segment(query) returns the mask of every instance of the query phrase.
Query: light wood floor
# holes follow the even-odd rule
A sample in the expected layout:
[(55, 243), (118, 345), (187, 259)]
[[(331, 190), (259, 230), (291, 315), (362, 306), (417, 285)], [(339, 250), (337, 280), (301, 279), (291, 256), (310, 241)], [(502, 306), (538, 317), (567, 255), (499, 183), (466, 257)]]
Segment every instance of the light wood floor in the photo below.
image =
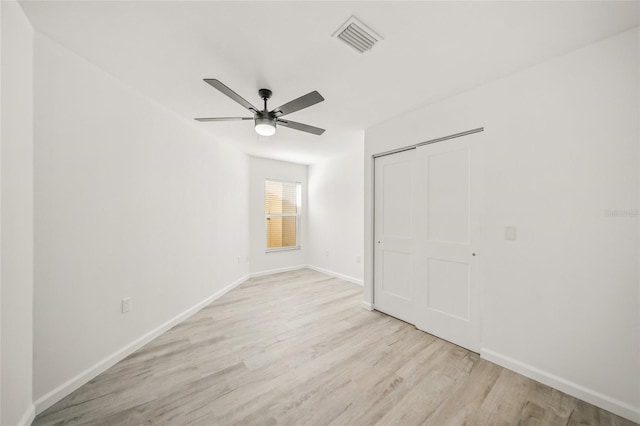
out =
[(378, 312), (369, 312), (361, 308), (361, 287), (309, 270), (300, 270), (249, 280), (88, 383), (37, 417), (35, 425), (66, 424), (277, 425), (375, 425), (629, 425), (633, 423), (484, 360), (476, 354), (417, 330), (412, 326)]

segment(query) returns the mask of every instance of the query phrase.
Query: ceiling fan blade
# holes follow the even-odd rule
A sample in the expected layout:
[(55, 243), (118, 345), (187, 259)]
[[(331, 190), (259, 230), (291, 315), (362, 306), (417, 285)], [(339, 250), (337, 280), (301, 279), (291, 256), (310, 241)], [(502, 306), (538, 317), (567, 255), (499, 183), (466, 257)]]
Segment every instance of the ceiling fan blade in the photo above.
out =
[(252, 117), (219, 117), (215, 118), (195, 118), (196, 121), (205, 122), (227, 121), (237, 121), (250, 120), (254, 120), (254, 118)]
[(314, 91), (309, 93), (287, 103), (277, 108), (272, 111), (275, 115), (277, 117), (283, 116), (300, 110), (308, 107), (318, 103), (324, 101), (324, 98), (316, 91)]
[(228, 87), (216, 79), (204, 79), (204, 81), (241, 105), (251, 111), (255, 113), (259, 112), (259, 109), (254, 106)]
[(316, 127), (288, 120), (282, 120), (278, 119), (277, 122), (279, 125), (293, 129), (310, 133), (317, 135), (322, 135), (326, 130)]

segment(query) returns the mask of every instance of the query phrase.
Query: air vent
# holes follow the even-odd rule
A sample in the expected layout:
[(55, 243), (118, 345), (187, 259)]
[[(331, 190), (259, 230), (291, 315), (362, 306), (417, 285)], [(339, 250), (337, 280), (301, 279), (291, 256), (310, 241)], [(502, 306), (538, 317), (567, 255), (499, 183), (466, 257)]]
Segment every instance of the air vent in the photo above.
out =
[(361, 53), (364, 53), (372, 49), (372, 47), (379, 41), (383, 38), (377, 34), (367, 26), (360, 21), (355, 16), (351, 16), (332, 36), (341, 40)]

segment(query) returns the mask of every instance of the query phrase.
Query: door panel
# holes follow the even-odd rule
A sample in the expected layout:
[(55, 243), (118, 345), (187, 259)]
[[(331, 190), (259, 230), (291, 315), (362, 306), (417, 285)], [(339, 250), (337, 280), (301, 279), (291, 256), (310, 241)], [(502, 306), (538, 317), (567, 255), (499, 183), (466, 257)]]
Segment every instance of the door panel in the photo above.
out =
[(412, 257), (411, 253), (388, 250), (383, 250), (382, 255), (383, 268), (382, 275), (382, 292), (389, 295), (404, 299), (410, 302), (411, 298), (412, 275), (411, 271), (413, 267)]
[(441, 241), (451, 243), (468, 243), (469, 239), (469, 154), (468, 150), (457, 150), (431, 154), (423, 154), (427, 159), (427, 181), (428, 187), (426, 192), (427, 200), (427, 238), (431, 241)]
[(374, 263), (374, 305), (376, 309), (413, 324), (414, 282), (415, 278), (414, 269), (415, 234), (414, 230), (415, 180), (414, 172), (415, 150), (410, 150), (375, 159), (375, 225), (374, 236), (375, 240)]
[(413, 203), (411, 190), (412, 188), (412, 169), (406, 165), (411, 164), (411, 159), (399, 159), (393, 158), (394, 162), (389, 164), (382, 164), (381, 169), (383, 182), (382, 195), (384, 200), (382, 220), (383, 220), (382, 228), (385, 234), (399, 237), (412, 238), (412, 217), (413, 213), (411, 207)]
[(470, 291), (469, 272), (469, 265), (463, 262), (458, 262), (445, 259), (428, 258), (427, 271), (427, 309), (467, 321), (469, 320)]
[(481, 195), (480, 166), (477, 150), (480, 135), (476, 134), (420, 147), (417, 151), (417, 163), (427, 166), (419, 168), (419, 185), (416, 211), (419, 218), (416, 229), (419, 241), (416, 252), (416, 261), (419, 265), (416, 281), (415, 323), (418, 328), (471, 350), (480, 351), (479, 326), (479, 281), (477, 247), (479, 220), (479, 203)]

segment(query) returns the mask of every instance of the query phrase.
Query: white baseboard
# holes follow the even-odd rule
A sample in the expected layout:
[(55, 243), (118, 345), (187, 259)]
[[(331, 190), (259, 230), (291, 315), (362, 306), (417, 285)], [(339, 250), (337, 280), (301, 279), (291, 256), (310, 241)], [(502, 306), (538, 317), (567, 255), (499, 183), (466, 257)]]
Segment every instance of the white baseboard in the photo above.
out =
[(311, 265), (306, 265), (307, 268), (341, 279), (358, 285), (363, 286), (363, 280), (352, 277), (333, 271)]
[(363, 300), (362, 303), (362, 307), (367, 310), (369, 311), (373, 311), (374, 310), (374, 306), (373, 304)]
[(265, 276), (274, 274), (279, 273), (286, 272), (308, 268), (343, 280), (363, 286), (363, 280), (348, 276), (337, 272), (322, 268), (312, 265), (304, 265), (300, 265), (275, 269), (268, 270), (256, 272), (252, 272), (250, 275), (251, 278)]
[(35, 401), (35, 413), (39, 414), (77, 389), (106, 370), (165, 332), (194, 314), (212, 302), (225, 294), (245, 281), (249, 278), (249, 273), (241, 278), (203, 300), (149, 332), (80, 373), (46, 394)]
[(255, 272), (250, 273), (251, 278), (264, 276), (279, 273), (292, 271), (307, 268), (307, 265), (296, 265), (298, 266), (287, 267)]
[(34, 404), (30, 404), (29, 406), (17, 424), (19, 426), (30, 426), (33, 421), (35, 418), (36, 412)]
[(603, 394), (537, 368), (526, 364), (488, 349), (482, 348), (480, 357), (532, 379), (561, 391), (632, 421), (640, 423), (640, 407), (636, 407)]

